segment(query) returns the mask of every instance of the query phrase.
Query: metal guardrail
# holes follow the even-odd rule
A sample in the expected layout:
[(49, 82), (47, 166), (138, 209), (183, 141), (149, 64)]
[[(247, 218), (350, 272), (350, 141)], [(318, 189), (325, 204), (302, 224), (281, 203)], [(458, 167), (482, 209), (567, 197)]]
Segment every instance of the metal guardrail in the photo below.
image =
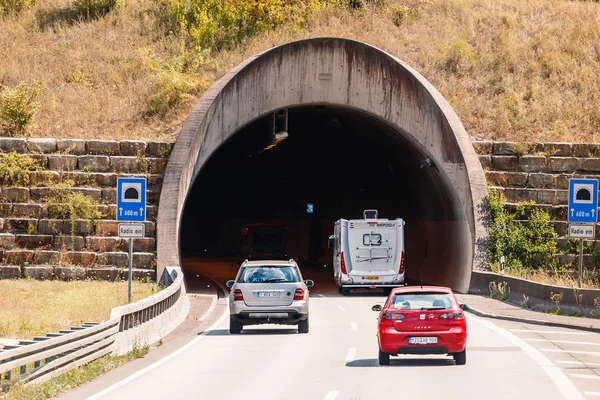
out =
[(16, 382), (39, 383), (108, 354), (118, 352), (115, 345), (119, 335), (123, 335), (125, 340), (131, 341), (135, 336), (130, 335), (132, 331), (168, 311), (182, 299), (183, 275), (179, 268), (169, 268), (166, 273), (170, 275), (166, 279), (170, 285), (161, 291), (141, 301), (112, 309), (109, 321), (100, 322), (87, 322), (56, 333), (49, 333), (44, 336), (37, 336), (30, 340), (20, 340), (18, 344), (5, 346), (0, 352), (0, 394)]

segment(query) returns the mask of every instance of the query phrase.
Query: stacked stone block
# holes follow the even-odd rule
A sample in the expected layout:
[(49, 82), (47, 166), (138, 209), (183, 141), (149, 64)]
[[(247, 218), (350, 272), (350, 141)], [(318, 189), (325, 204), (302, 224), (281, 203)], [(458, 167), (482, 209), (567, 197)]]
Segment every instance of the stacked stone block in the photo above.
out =
[[(0, 278), (31, 277), (41, 279), (126, 279), (128, 263), (128, 239), (119, 238), (116, 217), (116, 185), (118, 176), (135, 176), (146, 177), (148, 181), (146, 235), (144, 239), (134, 239), (132, 261), (135, 278), (155, 278), (156, 262), (156, 219), (163, 174), (173, 144), (163, 142), (60, 139), (42, 139), (0, 138), (0, 157), (12, 151), (35, 158), (43, 166), (43, 171), (30, 172), (28, 187), (1, 185), (0, 190)], [(52, 193), (52, 185), (69, 178), (76, 183), (73, 189), (99, 202), (102, 216), (99, 221), (50, 219), (44, 201)]]
[[(503, 192), (507, 202), (507, 207), (514, 209), (519, 202), (534, 201), (537, 207), (542, 208), (550, 213), (556, 230), (560, 237), (558, 244), (560, 251), (567, 252), (568, 246), (568, 224), (567, 220), (569, 179), (574, 178), (585, 178), (600, 179), (600, 144), (566, 143), (532, 143), (498, 142), (479, 140), (474, 140), (473, 144), (484, 170), (489, 187)], [(562, 254), (557, 256), (562, 264), (571, 264), (577, 261), (578, 254)], [(589, 255), (584, 255), (584, 263), (589, 267), (598, 267), (600, 263)], [(593, 249), (600, 253), (600, 230), (597, 225)]]

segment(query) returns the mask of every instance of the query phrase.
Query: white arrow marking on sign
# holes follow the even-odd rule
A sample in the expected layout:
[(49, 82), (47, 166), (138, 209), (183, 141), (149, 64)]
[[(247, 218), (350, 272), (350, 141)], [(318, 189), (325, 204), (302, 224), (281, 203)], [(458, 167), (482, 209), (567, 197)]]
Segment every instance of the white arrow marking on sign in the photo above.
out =
[(575, 215), (574, 214), (574, 210), (575, 211), (573, 207), (571, 210), (571, 216)]
[(143, 208), (140, 208), (140, 215), (143, 216)]
[(119, 209), (119, 215), (122, 215), (123, 209), (121, 206)]
[(593, 218), (595, 216), (595, 212), (597, 212), (593, 209), (591, 210), (592, 216)]

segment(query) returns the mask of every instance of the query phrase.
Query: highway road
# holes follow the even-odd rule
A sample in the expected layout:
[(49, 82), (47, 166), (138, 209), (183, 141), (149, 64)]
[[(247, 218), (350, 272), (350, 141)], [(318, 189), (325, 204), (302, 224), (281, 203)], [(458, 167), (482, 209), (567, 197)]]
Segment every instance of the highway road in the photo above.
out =
[[(600, 334), (468, 316), (467, 365), (457, 367), (450, 358), (442, 356), (415, 357), (411, 356), (393, 357), (391, 366), (379, 366), (377, 361), (376, 312), (371, 311), (371, 305), (384, 302), (384, 296), (377, 293), (359, 293), (343, 298), (323, 282), (322, 289), (311, 291), (310, 330), (309, 334), (298, 334), (295, 328), (267, 325), (247, 328), (241, 335), (229, 335), (227, 301), (224, 297), (218, 301), (211, 320), (201, 327), (194, 338), (161, 358), (139, 366), (136, 370), (101, 378), (93, 385), (94, 390), (79, 390), (78, 396), (89, 400), (138, 398), (145, 399), (324, 399), (328, 400), (404, 398), (409, 399), (468, 399), (472, 398), (499, 399), (600, 399)], [(305, 278), (321, 278), (321, 270), (306, 270)], [(220, 281), (226, 278), (228, 267), (213, 271)]]

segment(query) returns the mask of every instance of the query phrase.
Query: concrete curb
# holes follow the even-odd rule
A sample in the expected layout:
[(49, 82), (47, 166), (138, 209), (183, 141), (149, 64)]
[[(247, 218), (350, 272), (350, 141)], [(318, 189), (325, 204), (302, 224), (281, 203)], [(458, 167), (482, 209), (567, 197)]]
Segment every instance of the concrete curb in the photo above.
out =
[(473, 307), (469, 306), (469, 310), (466, 311), (469, 312), (480, 317), (489, 318), (512, 321), (515, 322), (520, 322), (538, 325), (566, 328), (571, 329), (580, 330), (597, 333), (600, 333), (600, 328), (592, 327), (587, 327), (579, 325), (561, 323), (557, 322), (547, 321), (527, 318), (503, 315), (499, 314), (494, 314), (485, 312)]

